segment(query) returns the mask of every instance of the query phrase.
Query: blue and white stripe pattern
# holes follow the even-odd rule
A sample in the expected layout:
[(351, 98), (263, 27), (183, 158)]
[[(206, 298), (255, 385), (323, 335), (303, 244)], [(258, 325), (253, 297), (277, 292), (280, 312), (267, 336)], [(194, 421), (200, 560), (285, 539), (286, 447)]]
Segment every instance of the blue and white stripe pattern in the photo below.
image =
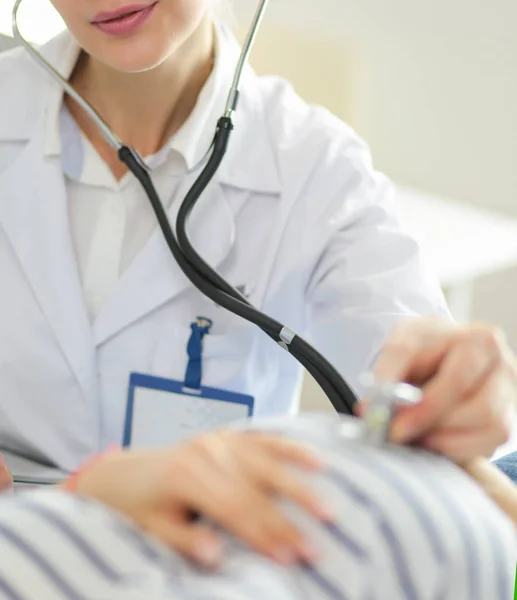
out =
[(514, 525), (488, 500), (474, 482), (446, 460), (403, 448), (379, 449), (340, 439), (334, 428), (324, 422), (301, 428), (298, 420), (274, 430), (314, 443), (324, 454), (329, 466), (323, 474), (300, 474), (335, 510), (337, 518), (332, 525), (322, 526), (291, 505), (284, 507), (320, 550), (321, 558), (313, 565), (285, 568), (274, 564), (228, 538), (226, 559), (222, 569), (213, 574), (199, 571), (102, 506), (54, 490), (4, 496), (0, 503), (0, 600), (370, 600), (512, 600), (517, 546)]

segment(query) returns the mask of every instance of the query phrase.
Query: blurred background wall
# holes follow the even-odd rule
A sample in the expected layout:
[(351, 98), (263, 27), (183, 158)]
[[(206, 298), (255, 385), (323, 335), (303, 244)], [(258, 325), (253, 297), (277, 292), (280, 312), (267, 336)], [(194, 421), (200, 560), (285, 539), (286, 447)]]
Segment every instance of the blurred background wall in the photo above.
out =
[[(272, 0), (251, 61), (259, 72), (286, 76), (307, 100), (324, 105), (353, 126), (370, 144), (377, 167), (399, 183), (439, 195), (447, 202), (457, 201), (468, 207), (480, 207), (510, 218), (517, 217), (517, 55), (517, 2), (512, 0), (346, 0)], [(517, 267), (509, 267), (478, 278), (474, 284), (471, 318), (500, 324), (517, 349)], [(25, 0), (22, 15), (23, 28), (29, 38), (44, 41), (61, 26), (47, 0)], [(233, 0), (234, 26), (239, 36), (247, 26), (255, 8), (255, 0)], [(304, 408), (325, 407), (325, 403), (309, 381), (305, 388), (303, 404)], [(0, 0), (0, 31), (9, 31), (12, 0)], [(493, 237), (485, 237), (482, 219), (475, 232), (477, 245), (486, 248), (499, 242)]]
[[(515, 30), (517, 3), (512, 0), (495, 0), (489, 3), (477, 0), (319, 0), (271, 0), (268, 14), (252, 60), (260, 71), (286, 73), (310, 100), (324, 103), (354, 126), (369, 142), (379, 168), (398, 180), (448, 196), (516, 215), (517, 181), (517, 109), (517, 38)], [(254, 0), (233, 0), (238, 23), (247, 24), (254, 8)]]

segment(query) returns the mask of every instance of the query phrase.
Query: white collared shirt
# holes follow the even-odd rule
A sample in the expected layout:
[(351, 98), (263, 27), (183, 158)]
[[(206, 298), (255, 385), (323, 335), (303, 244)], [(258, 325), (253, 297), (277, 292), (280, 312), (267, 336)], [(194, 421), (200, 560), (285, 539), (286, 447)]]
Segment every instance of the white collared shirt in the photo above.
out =
[[(92, 322), (98, 316), (123, 273), (146, 244), (157, 226), (156, 218), (149, 201), (140, 184), (129, 172), (118, 181), (92, 144), (82, 132), (64, 103), (62, 93), (52, 89), (47, 107), (45, 156), (60, 158), (63, 170), (69, 206), (70, 229), (77, 262), (79, 277), (83, 287), (86, 305)], [(194, 109), (186, 121), (162, 149), (144, 160), (152, 169), (151, 178), (167, 211), (175, 200), (180, 181), (186, 172), (192, 169), (202, 160), (210, 145), (220, 111), (220, 100), (225, 92), (225, 72), (217, 50), (220, 45), (222, 33), (216, 29), (216, 50), (213, 70), (199, 96)], [(77, 60), (79, 50), (73, 39), (62, 59), (61, 72), (71, 74)]]

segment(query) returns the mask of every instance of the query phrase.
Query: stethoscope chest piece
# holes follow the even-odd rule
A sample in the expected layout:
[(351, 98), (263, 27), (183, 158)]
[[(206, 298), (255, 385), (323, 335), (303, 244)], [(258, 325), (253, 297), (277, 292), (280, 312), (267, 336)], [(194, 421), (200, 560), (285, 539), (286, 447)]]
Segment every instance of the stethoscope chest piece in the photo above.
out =
[(381, 446), (388, 443), (391, 426), (398, 408), (409, 406), (419, 403), (423, 397), (422, 391), (418, 388), (406, 383), (379, 382), (370, 375), (364, 377), (362, 382), (367, 390), (367, 399), (364, 404), (364, 411), (362, 418), (353, 420), (348, 419), (339, 423), (339, 436), (349, 440), (361, 441), (374, 446)]

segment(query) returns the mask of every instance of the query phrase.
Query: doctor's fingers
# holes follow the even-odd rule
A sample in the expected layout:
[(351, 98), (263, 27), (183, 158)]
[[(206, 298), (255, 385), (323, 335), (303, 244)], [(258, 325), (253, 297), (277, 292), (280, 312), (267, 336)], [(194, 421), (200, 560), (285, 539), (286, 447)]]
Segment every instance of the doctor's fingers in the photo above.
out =
[(501, 438), (497, 431), (493, 430), (488, 430), (484, 427), (476, 429), (444, 429), (424, 437), (418, 442), (422, 447), (433, 452), (444, 455), (458, 463), (463, 464), (476, 457), (483, 456), (490, 457), (493, 453), (501, 444)]
[(238, 468), (227, 468), (225, 464), (219, 467), (202, 455), (190, 453), (188, 461), (175, 464), (173, 491), (171, 496), (183, 506), (184, 511), (193, 510), (216, 523), (256, 550), (284, 564), (289, 564), (300, 558), (307, 560), (312, 558), (308, 545), (302, 534), (289, 520), (274, 500), (271, 493), (263, 489)]
[[(401, 412), (395, 420), (393, 431), (393, 437), (396, 442), (407, 442), (429, 432), (461, 403), (481, 390), (485, 382), (500, 368), (505, 368), (509, 377), (513, 377), (510, 355), (502, 338), (493, 329), (482, 327), (475, 327), (463, 331), (456, 337), (432, 376), (423, 387), (424, 396), (422, 402)], [(490, 402), (487, 394), (480, 396)]]
[(508, 440), (516, 411), (517, 391), (513, 378), (510, 378), (504, 369), (499, 369), (487, 379), (478, 391), (452, 408), (429, 433), (425, 435), (421, 441), (422, 445), (432, 450), (439, 452), (457, 460), (467, 460), (476, 456), (491, 456), (497, 447), (503, 444)]
[(380, 381), (396, 382), (403, 381), (420, 385), (433, 374), (459, 333), (459, 327), (452, 323), (438, 318), (423, 318), (419, 317), (408, 320), (397, 326), (389, 337), (377, 360), (373, 370), (375, 377)]
[(510, 378), (515, 378), (515, 360), (507, 344), (503, 333), (495, 329), (480, 326), (466, 330), (460, 334), (435, 374), (423, 388), (425, 396), (436, 402), (441, 401), (445, 404), (451, 403), (455, 399), (467, 397), (476, 393), (486, 380), (496, 371), (505, 372)]

